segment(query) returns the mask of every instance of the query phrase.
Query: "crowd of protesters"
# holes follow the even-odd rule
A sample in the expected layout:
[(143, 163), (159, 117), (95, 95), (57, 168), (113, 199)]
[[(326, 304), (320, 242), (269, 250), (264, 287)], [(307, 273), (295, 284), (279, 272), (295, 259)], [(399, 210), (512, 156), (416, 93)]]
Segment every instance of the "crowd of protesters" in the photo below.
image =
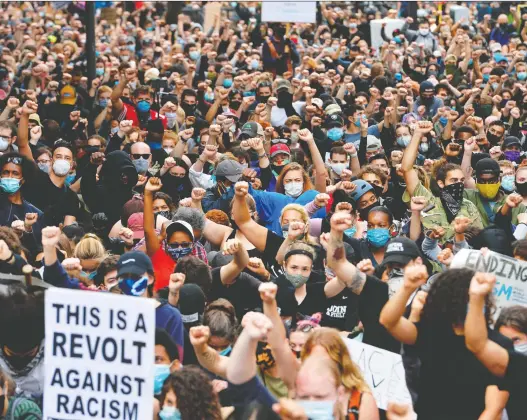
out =
[[(85, 2), (3, 2), (0, 14), (0, 278), (30, 272), (45, 285), (80, 290), (84, 293), (116, 293), (156, 301), (155, 336), (154, 419), (339, 419), (362, 420), (524, 419), (527, 406), (522, 396), (527, 389), (527, 307), (516, 305), (495, 312), (494, 275), (450, 266), (457, 253), (470, 248), (527, 261), (527, 9), (515, 2), (461, 3), (466, 14), (457, 19), (451, 2), (317, 2), (316, 23), (269, 23), (262, 21), (261, 2), (224, 2), (211, 20), (205, 2), (96, 2), (95, 78), (89, 79)], [(44, 384), (44, 289), (21, 284), (5, 285), (0, 292), (0, 419), (42, 419)], [(345, 343), (355, 340), (402, 355), (412, 405), (391, 404), (383, 411)], [(373, 37), (382, 39), (379, 48), (373, 47)]]

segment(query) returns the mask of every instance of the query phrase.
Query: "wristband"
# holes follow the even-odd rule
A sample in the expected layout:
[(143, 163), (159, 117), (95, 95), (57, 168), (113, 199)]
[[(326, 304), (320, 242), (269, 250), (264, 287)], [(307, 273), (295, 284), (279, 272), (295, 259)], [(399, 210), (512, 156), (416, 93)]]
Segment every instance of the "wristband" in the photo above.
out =
[(350, 154), (350, 157), (353, 158), (357, 158), (358, 156), (358, 154), (356, 153), (352, 154)]

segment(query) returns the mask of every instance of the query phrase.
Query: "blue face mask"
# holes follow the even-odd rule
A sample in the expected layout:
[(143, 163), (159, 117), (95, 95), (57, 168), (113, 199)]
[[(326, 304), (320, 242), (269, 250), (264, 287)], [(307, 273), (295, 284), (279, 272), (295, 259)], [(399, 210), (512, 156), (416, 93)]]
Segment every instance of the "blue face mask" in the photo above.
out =
[(74, 173), (72, 174), (68, 174), (65, 179), (65, 183), (67, 186), (71, 185), (75, 182), (76, 174)]
[(259, 66), (259, 61), (255, 59), (254, 58), (251, 62), (251, 69), (256, 70)]
[(208, 92), (204, 94), (204, 97), (205, 101), (210, 102), (214, 102), (214, 95), (212, 93), (208, 93)]
[(132, 161), (138, 173), (143, 175), (146, 174), (147, 171), (149, 167), (149, 164), (148, 160), (141, 158), (140, 159), (136, 159)]
[(380, 248), (386, 245), (390, 238), (390, 233), (389, 229), (385, 228), (376, 228), (372, 229), (368, 229), (367, 234), (367, 240), (372, 246), (376, 248)]
[(227, 356), (231, 353), (232, 349), (232, 346), (228, 346), (228, 347), (218, 353), (222, 356)]
[(327, 134), (328, 138), (332, 141), (337, 141), (341, 139), (344, 133), (344, 132), (343, 128), (334, 127), (329, 130), (328, 130)]
[(331, 420), (335, 417), (333, 415), (335, 402), (331, 401), (323, 401), (301, 400), (296, 401), (304, 410), (306, 415), (308, 419), (327, 420)]
[(396, 36), (392, 39), (398, 44), (400, 44), (402, 41), (400, 37), (401, 36)]
[(255, 96), (255, 92), (253, 91), (244, 91), (243, 93), (243, 97), (246, 97)]
[(170, 374), (170, 365), (164, 364), (154, 364), (154, 395), (158, 395), (161, 394), (162, 388), (165, 380)]
[(223, 82), (223, 87), (228, 88), (230, 88), (232, 86), (233, 82), (233, 80), (231, 79), (225, 79)]
[(400, 73), (396, 73), (394, 76), (395, 80), (398, 81), (402, 81), (402, 74)]
[(496, 90), (498, 86), (498, 83), (492, 83), (491, 86), (493, 90)]
[(166, 250), (166, 251), (171, 258), (175, 261), (179, 260), (180, 258), (185, 256), (191, 253), (192, 249), (192, 247), (184, 248), (173, 248), (167, 245)]
[(97, 273), (97, 271), (92, 271), (94, 272), (87, 273), (83, 271), (81, 271), (81, 274), (85, 277), (91, 279), (89, 280), (93, 280), (96, 277)]
[(136, 46), (132, 44), (131, 45), (127, 45), (127, 49), (131, 52), (135, 52)]
[(501, 187), (504, 191), (508, 193), (512, 193), (515, 189), (515, 176), (513, 175), (507, 175), (502, 177), (501, 182)]
[(100, 99), (99, 101), (99, 105), (104, 108), (106, 108), (108, 106), (109, 100), (107, 99)]
[(482, 80), (485, 82), (488, 82), (490, 77), (490, 75), (488, 74), (483, 74)]
[(448, 120), (449, 119), (445, 117), (441, 117), (440, 116), (439, 121), (444, 127), (447, 124)]
[(17, 192), (20, 188), (20, 180), (15, 178), (1, 178), (0, 181), (0, 188), (5, 192), (8, 194), (13, 194)]
[(148, 101), (144, 100), (142, 100), (137, 103), (137, 110), (140, 112), (148, 112), (150, 109), (151, 105)]
[(161, 420), (180, 420), (181, 418), (181, 414), (179, 410), (175, 407), (164, 406), (162, 410), (159, 412), (159, 416)]
[(148, 283), (148, 277), (144, 276), (138, 280), (128, 279), (130, 278), (124, 279), (119, 279), (119, 286), (122, 291), (125, 295), (132, 296), (142, 296), (147, 287)]
[(527, 72), (518, 72), (517, 74), (517, 78), (519, 81), (523, 81), (527, 79)]
[(103, 76), (105, 71), (104, 68), (96, 68), (96, 76), (100, 77)]
[(360, 118), (358, 118), (355, 122), (355, 126), (360, 127), (361, 123), (360, 125)]
[(191, 51), (189, 54), (190, 58), (195, 61), (199, 59), (200, 55), (200, 52), (198, 51)]
[(353, 238), (357, 230), (356, 227), (351, 227), (353, 228), (346, 229), (344, 232), (345, 235), (349, 238)]

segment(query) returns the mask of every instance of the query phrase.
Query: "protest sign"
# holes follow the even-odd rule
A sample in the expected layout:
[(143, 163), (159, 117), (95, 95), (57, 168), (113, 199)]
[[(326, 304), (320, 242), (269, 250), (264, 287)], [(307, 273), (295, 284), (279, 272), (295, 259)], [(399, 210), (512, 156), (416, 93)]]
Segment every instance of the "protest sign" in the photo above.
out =
[(45, 372), (44, 419), (51, 420), (116, 419), (129, 420), (140, 420), (153, 417), (153, 390), (155, 327), (155, 302), (148, 299), (127, 297), (109, 293), (94, 293), (54, 288), (47, 291), (45, 299)]
[(400, 29), (405, 25), (405, 21), (401, 19), (389, 19), (375, 19), (370, 21), (371, 43), (372, 48), (375, 48), (379, 52), (381, 47), (384, 42), (382, 38), (381, 33), (382, 25), (386, 24), (385, 31), (386, 36), (390, 39), (392, 38), (392, 34), (395, 29)]
[(389, 402), (396, 402), (401, 404), (412, 405), (411, 397), (406, 385), (404, 367), (402, 361), (401, 355), (391, 352), (355, 340), (345, 339), (346, 343), (352, 359), (359, 367), (366, 381), (370, 387), (373, 395), (379, 408), (386, 410)]
[(489, 251), (484, 255), (478, 250), (463, 249), (456, 254), (451, 264), (450, 268), (468, 268), (477, 271), (495, 274), (497, 281), (493, 293), (495, 297), (498, 310), (494, 317), (497, 317), (501, 308), (516, 305), (522, 305), (527, 306), (527, 263), (495, 252)]
[(293, 2), (289, 1), (279, 2), (272, 2), (262, 1), (262, 22), (307, 23), (316, 23), (316, 1), (311, 1)]

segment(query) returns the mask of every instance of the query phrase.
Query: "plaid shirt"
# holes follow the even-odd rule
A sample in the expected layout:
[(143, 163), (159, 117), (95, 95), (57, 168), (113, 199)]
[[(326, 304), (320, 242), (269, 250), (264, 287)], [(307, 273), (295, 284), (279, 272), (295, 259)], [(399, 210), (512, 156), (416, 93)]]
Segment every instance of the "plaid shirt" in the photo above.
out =
[(194, 246), (191, 254), (196, 257), (203, 261), (208, 265), (209, 264), (207, 256), (207, 253), (204, 246), (198, 241), (194, 243)]

